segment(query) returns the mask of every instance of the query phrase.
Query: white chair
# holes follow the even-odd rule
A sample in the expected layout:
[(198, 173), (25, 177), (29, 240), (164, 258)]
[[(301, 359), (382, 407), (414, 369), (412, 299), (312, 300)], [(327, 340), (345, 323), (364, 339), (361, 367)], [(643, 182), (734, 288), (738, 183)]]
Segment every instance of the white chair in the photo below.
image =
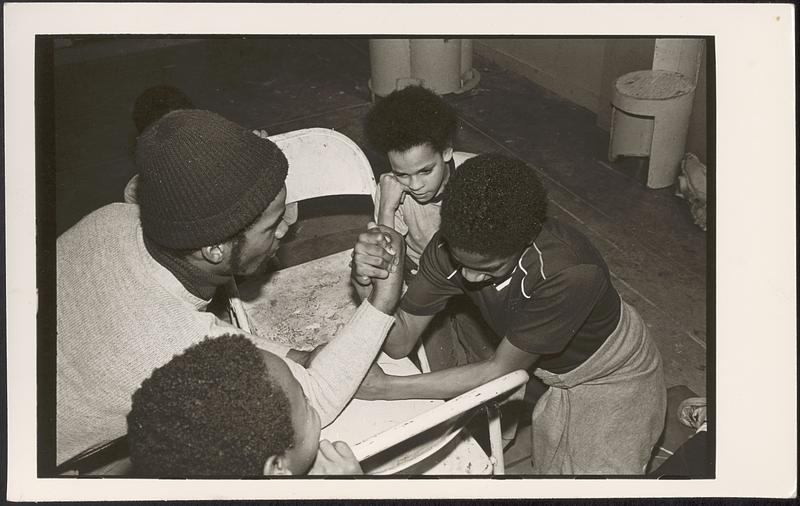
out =
[[(471, 390), (407, 421), (353, 445), (352, 450), (368, 474), (396, 474), (407, 470), (443, 448), (459, 434), (453, 428), (463, 427), (481, 405), (489, 412), (496, 411), (495, 399), (524, 385), (530, 377), (525, 370), (517, 370)], [(489, 463), (491, 474), (504, 474), (503, 450), (499, 427), (499, 418), (490, 415), (489, 433), (491, 453)], [(430, 431), (434, 433), (420, 444), (416, 444), (413, 453), (406, 450), (404, 459), (380, 460), (381, 456), (401, 443), (409, 441)], [(476, 468), (480, 468), (481, 462), (471, 462)], [(424, 444), (431, 440), (433, 444)]]
[(703, 39), (656, 39), (652, 69), (631, 72), (618, 78), (613, 86), (611, 129), (608, 158), (614, 162), (618, 156), (649, 156), (647, 186), (651, 188), (663, 188), (675, 183), (685, 151), (686, 140), (703, 46)]

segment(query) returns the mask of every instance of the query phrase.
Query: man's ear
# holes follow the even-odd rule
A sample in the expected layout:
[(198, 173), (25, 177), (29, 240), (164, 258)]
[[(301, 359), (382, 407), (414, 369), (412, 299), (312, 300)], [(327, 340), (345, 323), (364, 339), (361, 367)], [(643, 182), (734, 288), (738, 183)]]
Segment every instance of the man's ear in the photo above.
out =
[(449, 162), (452, 159), (453, 155), (453, 151), (454, 151), (452, 146), (449, 146), (443, 150), (442, 153), (442, 157), (445, 162)]
[(225, 250), (226, 246), (222, 244), (218, 245), (201, 247), (201, 253), (204, 259), (210, 263), (217, 265), (223, 261), (225, 257)]
[(274, 475), (292, 475), (292, 473), (289, 469), (287, 460), (284, 455), (271, 455), (264, 464), (263, 473), (265, 476)]

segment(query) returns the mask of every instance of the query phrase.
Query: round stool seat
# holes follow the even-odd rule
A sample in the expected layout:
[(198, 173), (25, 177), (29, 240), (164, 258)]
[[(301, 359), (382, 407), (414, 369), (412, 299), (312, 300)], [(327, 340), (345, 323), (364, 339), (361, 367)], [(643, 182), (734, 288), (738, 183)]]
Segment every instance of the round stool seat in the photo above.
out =
[(660, 108), (658, 102), (678, 100), (682, 97), (691, 95), (695, 88), (694, 84), (681, 73), (663, 70), (643, 70), (631, 72), (622, 76), (615, 81), (613, 104), (619, 108), (634, 114), (653, 114), (653, 108)]
[(609, 157), (612, 162), (619, 156), (648, 156), (649, 160), (647, 186), (653, 188), (661, 188), (674, 184), (684, 152), (695, 89), (695, 84), (681, 73), (664, 70), (642, 70), (626, 74), (617, 79), (614, 86)]

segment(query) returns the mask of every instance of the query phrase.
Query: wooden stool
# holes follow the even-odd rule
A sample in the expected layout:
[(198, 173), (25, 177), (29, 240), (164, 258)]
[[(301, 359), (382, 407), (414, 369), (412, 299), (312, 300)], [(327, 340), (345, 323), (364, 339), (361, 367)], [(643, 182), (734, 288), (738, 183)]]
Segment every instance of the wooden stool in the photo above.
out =
[(649, 156), (647, 186), (651, 188), (663, 188), (675, 183), (680, 167), (680, 162), (685, 152), (686, 142), (696, 83), (680, 73), (667, 70), (641, 70), (622, 75), (615, 83), (612, 102), (611, 133), (609, 148), (609, 160), (614, 161), (620, 156)]

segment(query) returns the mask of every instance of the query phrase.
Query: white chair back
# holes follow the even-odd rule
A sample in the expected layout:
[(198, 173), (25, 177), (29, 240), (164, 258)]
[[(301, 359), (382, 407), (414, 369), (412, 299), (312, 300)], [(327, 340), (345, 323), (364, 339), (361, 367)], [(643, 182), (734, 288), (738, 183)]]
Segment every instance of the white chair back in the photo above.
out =
[(321, 128), (308, 128), (268, 137), (284, 152), (289, 164), (289, 168), (286, 182), (287, 190), (286, 204), (316, 197), (336, 195), (369, 195), (374, 201), (376, 190), (376, 182), (369, 162), (361, 149), (345, 135), (329, 129)]

